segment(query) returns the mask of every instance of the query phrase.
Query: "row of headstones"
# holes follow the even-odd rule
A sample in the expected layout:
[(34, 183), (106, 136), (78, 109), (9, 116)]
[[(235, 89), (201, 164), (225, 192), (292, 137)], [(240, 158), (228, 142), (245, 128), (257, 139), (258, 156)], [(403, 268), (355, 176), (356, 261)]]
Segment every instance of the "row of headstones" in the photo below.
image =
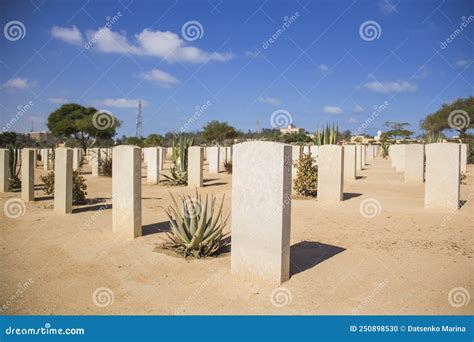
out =
[[(209, 173), (216, 174), (224, 170), (225, 162), (232, 162), (232, 146), (225, 147), (221, 146), (207, 147), (192, 146), (188, 150), (188, 185), (191, 187), (203, 187), (203, 170), (204, 160), (207, 159), (209, 164)], [(163, 147), (149, 147), (142, 149), (142, 159), (147, 168), (147, 184), (158, 184), (160, 179), (160, 171), (164, 170), (165, 161), (169, 155), (169, 148)]]
[(467, 173), (467, 162), (468, 148), (467, 144), (447, 143), (424, 144), (406, 144), (390, 145), (389, 152), (392, 167), (395, 167), (396, 171), (404, 173), (404, 182), (414, 184), (421, 184), (425, 181), (425, 208), (446, 208), (455, 210), (458, 209), (460, 198), (460, 175)]
[[(232, 273), (265, 279), (277, 284), (289, 279), (291, 212), (291, 201), (293, 146), (271, 142), (256, 141), (233, 145), (232, 220), (232, 238), (231, 265)], [(141, 178), (142, 152), (140, 147), (122, 145), (113, 148), (112, 209), (112, 231), (128, 238), (136, 238), (142, 235)], [(358, 147), (354, 145), (339, 146), (333, 145), (325, 145), (318, 148), (318, 200), (331, 199), (341, 200), (344, 170), (345, 154), (351, 154), (356, 168), (357, 164)], [(59, 147), (56, 151), (55, 168), (55, 210), (64, 213), (71, 212), (72, 198), (72, 164), (73, 150)], [(459, 168), (459, 155), (453, 145), (460, 151), (460, 146), (453, 144), (432, 144), (426, 147), (427, 178), (448, 178), (457, 176), (452, 174), (444, 175), (435, 173), (445, 169), (444, 165), (456, 162)], [(198, 172), (202, 178), (202, 164), (204, 157), (204, 148), (192, 146), (189, 150), (189, 165), (200, 164)], [(436, 191), (451, 192), (450, 186), (459, 187), (459, 182), (457, 184), (441, 181)], [(373, 147), (361, 147), (361, 161), (365, 152), (367, 160), (367, 149), (372, 156), (378, 151), (373, 152)]]
[[(52, 159), (53, 149), (49, 148), (37, 149), (31, 148), (27, 148), (29, 149), (23, 148), (25, 149), (18, 150), (18, 154), (17, 158), (21, 158), (23, 166), (23, 160), (25, 157), (27, 161), (30, 153), (32, 156), (32, 163), (35, 169), (38, 165), (38, 155), (39, 155), (42, 163), (43, 169), (47, 171), (52, 169)], [(80, 167), (83, 157), (83, 150), (80, 148), (73, 148), (73, 169), (77, 171)], [(26, 153), (25, 150), (29, 150), (31, 152)], [(5, 151), (1, 153), (6, 153)]]

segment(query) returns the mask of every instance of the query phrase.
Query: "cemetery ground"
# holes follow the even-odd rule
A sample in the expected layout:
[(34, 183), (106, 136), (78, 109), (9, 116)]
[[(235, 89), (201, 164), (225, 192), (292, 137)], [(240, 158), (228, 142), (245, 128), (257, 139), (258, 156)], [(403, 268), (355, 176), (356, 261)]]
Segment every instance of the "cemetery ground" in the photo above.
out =
[[(328, 206), (315, 200), (293, 199), (291, 206), (291, 278), (279, 288), (230, 275), (230, 253), (202, 260), (184, 259), (171, 252), (154, 252), (155, 247), (165, 240), (168, 229), (168, 218), (164, 211), (171, 203), (170, 194), (194, 194), (193, 188), (146, 185), (146, 168), (142, 169), (143, 236), (133, 240), (123, 240), (112, 233), (111, 178), (92, 177), (86, 163), (83, 171), (87, 182), (87, 197), (95, 202), (81, 206), (74, 206), (73, 214), (60, 215), (53, 213), (53, 198), (41, 192), (39, 176), (47, 174), (39, 165), (35, 170), (35, 201), (26, 204), (25, 214), (18, 218), (0, 217), (2, 229), (0, 261), (0, 305), (4, 305), (2, 314), (64, 315), (69, 314), (144, 314), (272, 314), (302, 314), (445, 315), (474, 313), (474, 299), (461, 308), (450, 305), (447, 294), (454, 288), (463, 287), (474, 294), (472, 228), (474, 221), (474, 201), (467, 201), (456, 213), (424, 209), (424, 185), (404, 184), (403, 175), (390, 166), (390, 161), (377, 156), (360, 174), (357, 181), (344, 181), (345, 201)], [(204, 171), (205, 187), (200, 190), (202, 194), (213, 193), (219, 197), (225, 194), (224, 211), (230, 213), (232, 176), (225, 173), (211, 175)], [(461, 186), (461, 200), (466, 201), (474, 192), (473, 165), (468, 165), (468, 175)], [(105, 306), (94, 300), (94, 292), (106, 287), (109, 298)], [(19, 198), (20, 193), (0, 193), (0, 203), (2, 207), (9, 198)], [(15, 295), (21, 287), (21, 295)]]

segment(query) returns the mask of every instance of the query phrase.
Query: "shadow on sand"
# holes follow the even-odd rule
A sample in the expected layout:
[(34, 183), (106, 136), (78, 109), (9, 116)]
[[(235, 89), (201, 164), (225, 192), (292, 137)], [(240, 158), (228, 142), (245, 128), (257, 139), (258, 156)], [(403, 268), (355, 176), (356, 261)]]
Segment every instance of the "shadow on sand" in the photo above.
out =
[(346, 250), (341, 247), (310, 241), (302, 241), (290, 247), (290, 276), (292, 276), (305, 271), (334, 256)]

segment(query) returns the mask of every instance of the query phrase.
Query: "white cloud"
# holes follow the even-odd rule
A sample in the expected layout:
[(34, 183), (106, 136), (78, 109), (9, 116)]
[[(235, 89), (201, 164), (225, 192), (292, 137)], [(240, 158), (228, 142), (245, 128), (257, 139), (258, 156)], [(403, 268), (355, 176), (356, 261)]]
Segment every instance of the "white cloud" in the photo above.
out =
[[(116, 98), (118, 99), (104, 99), (96, 102), (100, 105), (111, 107), (124, 108), (138, 108), (138, 99), (137, 99)], [(144, 100), (142, 100), (142, 101), (142, 106), (146, 105)]]
[(10, 89), (17, 89), (22, 90), (30, 88), (32, 86), (28, 81), (26, 78), (22, 78), (19, 77), (11, 79), (4, 83), (3, 88)]
[(340, 107), (336, 106), (328, 106), (328, 105), (323, 108), (323, 110), (324, 112), (330, 114), (339, 114), (343, 113), (342, 109)]
[(258, 99), (259, 102), (262, 103), (275, 106), (280, 105), (282, 101), (280, 100), (282, 99), (266, 96), (260, 96)]
[(473, 62), (470, 60), (464, 59), (460, 59), (456, 61), (455, 64), (457, 67), (464, 68), (471, 64)]
[(318, 67), (319, 70), (324, 74), (326, 74), (330, 72), (330, 68), (326, 65), (324, 64), (320, 64)]
[(387, 82), (372, 81), (365, 84), (364, 87), (372, 91), (380, 93), (407, 92), (414, 92), (417, 90), (417, 86), (406, 81), (398, 80), (399, 81)]
[(53, 26), (51, 30), (51, 35), (56, 38), (64, 41), (71, 44), (80, 44), (83, 42), (83, 38), (81, 33), (77, 27), (75, 26), (69, 27), (71, 28), (65, 27)]
[(356, 118), (352, 117), (348, 117), (350, 118), (346, 121), (349, 123), (354, 123), (358, 122)]
[(129, 53), (139, 55), (145, 55), (158, 57), (170, 62), (181, 61), (179, 62), (202, 63), (210, 61), (219, 61), (223, 62), (231, 59), (234, 55), (227, 53), (207, 52), (195, 47), (189, 45), (176, 34), (169, 31), (163, 32), (158, 30), (154, 31), (146, 29), (139, 34), (135, 35), (136, 43), (130, 42), (124, 34), (112, 31), (108, 28), (103, 27), (96, 31), (90, 31), (86, 34), (90, 40), (95, 42), (93, 44), (98, 50), (108, 53)]
[(63, 98), (48, 98), (48, 102), (55, 104), (60, 104), (67, 103), (68, 101), (67, 99)]
[(380, 10), (383, 14), (389, 14), (394, 12), (398, 12), (397, 10), (397, 6), (395, 6), (399, 3), (395, 4), (390, 3), (389, 0), (383, 0), (378, 3), (378, 6)]
[(161, 70), (157, 69), (154, 69), (150, 71), (145, 73), (141, 73), (140, 76), (142, 79), (154, 82), (162, 86), (167, 87), (175, 86), (175, 85), (179, 84), (179, 80), (170, 74)]
[(364, 113), (365, 111), (365, 109), (361, 106), (357, 104), (356, 105), (354, 109), (354, 112), (359, 113)]

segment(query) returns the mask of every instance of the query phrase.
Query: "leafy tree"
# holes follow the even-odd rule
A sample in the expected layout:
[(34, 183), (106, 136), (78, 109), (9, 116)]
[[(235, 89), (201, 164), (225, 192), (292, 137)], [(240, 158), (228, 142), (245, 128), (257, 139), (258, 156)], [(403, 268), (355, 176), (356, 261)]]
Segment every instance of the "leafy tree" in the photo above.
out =
[(344, 140), (346, 141), (350, 141), (350, 140), (352, 136), (352, 134), (350, 130), (344, 130), (344, 131), (340, 133), (340, 137), (339, 138)]
[(66, 139), (71, 137), (77, 140), (84, 150), (95, 145), (98, 140), (105, 139), (111, 139), (116, 133), (116, 129), (120, 126), (120, 122), (112, 115), (104, 113), (95, 115), (98, 111), (92, 107), (84, 107), (78, 104), (72, 103), (63, 105), (55, 111), (49, 114), (47, 125), (52, 134), (61, 139)]
[(17, 138), (18, 134), (14, 132), (3, 132), (5, 133), (0, 133), (0, 146), (6, 147), (8, 145), (13, 145), (17, 142)]
[(229, 139), (233, 139), (238, 138), (239, 134), (234, 127), (230, 126), (227, 122), (221, 122), (214, 120), (207, 123), (203, 128), (203, 137), (205, 141), (210, 142), (215, 142), (220, 143), (224, 140)]
[(311, 142), (312, 138), (306, 135), (307, 134), (292, 132), (294, 133), (291, 133), (283, 134), (282, 137), (281, 137), (284, 143), (306, 142)]
[(405, 122), (385, 122), (384, 125), (385, 126), (390, 128), (390, 130), (386, 132), (382, 133), (381, 140), (384, 141), (392, 139), (403, 138), (409, 138), (415, 133), (411, 131), (406, 129), (410, 124)]
[[(458, 132), (461, 139), (466, 141), (466, 134), (468, 130), (474, 128), (474, 96), (457, 99), (449, 104), (443, 104), (441, 108), (435, 112), (429, 115), (421, 121), (421, 128), (428, 132), (430, 134), (438, 134), (447, 129), (454, 130)], [(450, 117), (450, 114), (456, 110), (461, 110), (468, 114), (466, 115), (462, 113), (454, 114)]]
[(152, 147), (161, 146), (161, 143), (162, 145), (164, 139), (161, 135), (155, 134), (150, 134), (143, 142), (145, 147)]
[(126, 145), (133, 145), (137, 146), (142, 147), (144, 146), (144, 142), (143, 138), (133, 137), (126, 137), (124, 143)]

